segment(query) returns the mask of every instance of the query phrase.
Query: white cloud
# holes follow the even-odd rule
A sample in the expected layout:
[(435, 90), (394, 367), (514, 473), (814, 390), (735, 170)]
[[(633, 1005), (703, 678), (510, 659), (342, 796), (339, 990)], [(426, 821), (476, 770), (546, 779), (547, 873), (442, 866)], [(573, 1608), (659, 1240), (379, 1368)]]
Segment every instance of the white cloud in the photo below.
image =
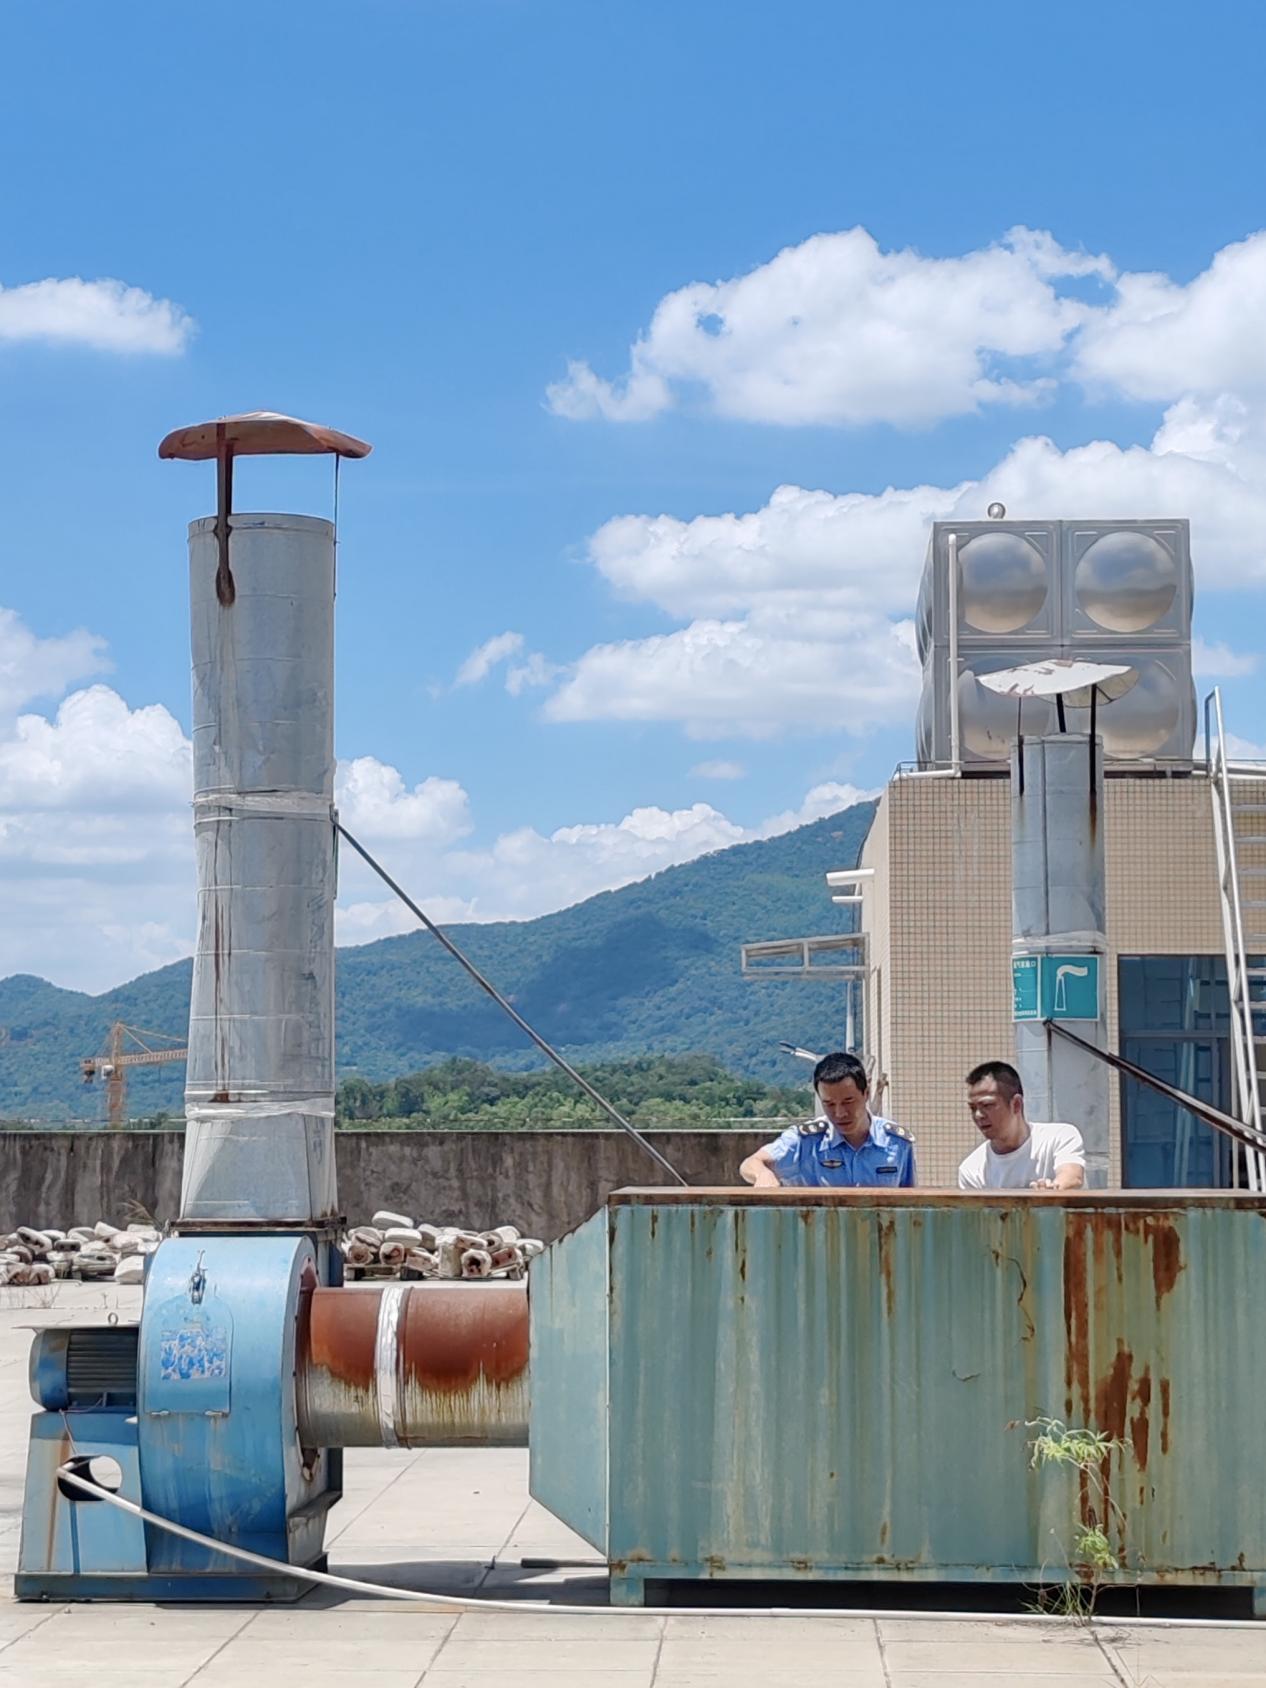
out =
[(522, 633), (508, 631), (490, 638), (477, 647), (460, 666), (454, 682), (455, 688), (480, 683), (496, 665), (519, 651), (524, 642)]
[[(854, 734), (911, 723), (919, 681), (909, 633), (931, 520), (981, 515), (993, 499), (1002, 501), (1013, 515), (1136, 518), (1141, 514), (1190, 517), (1198, 588), (1204, 591), (1266, 586), (1266, 426), (1258, 411), (1225, 396), (1207, 402), (1189, 396), (1166, 411), (1150, 446), (1126, 446), (1099, 439), (1064, 451), (1042, 436), (1023, 438), (981, 478), (946, 487), (889, 488), (878, 494), (840, 494), (782, 485), (759, 510), (682, 519), (666, 515), (620, 516), (602, 525), (589, 540), (588, 560), (621, 597), (652, 605), (683, 624), (666, 633), (594, 646), (569, 665), (544, 707), (547, 720), (677, 721), (693, 737), (768, 737), (796, 729)], [(1247, 674), (1256, 658), (1197, 644), (1204, 673)]]
[(866, 229), (815, 235), (740, 276), (713, 283), (696, 282), (666, 294), (630, 350), (628, 371), (616, 382), (599, 377), (584, 361), (574, 361), (546, 396), (555, 413), (575, 419), (646, 420), (696, 396), (720, 416), (774, 424), (926, 424), (989, 406), (1039, 402), (1061, 383), (1076, 383), (1090, 392), (1171, 406), (1190, 396), (1207, 402), (1266, 393), (1266, 229), (1219, 249), (1204, 270), (1184, 284), (1158, 272), (1119, 272), (1108, 257), (1067, 251), (1046, 233), (1017, 228), (995, 245), (944, 259), (908, 250), (883, 252)]
[(1258, 231), (1243, 241), (1226, 246), (1216, 253), (1208, 268), (1184, 286), (1161, 274), (1124, 274), (1118, 278), (1113, 300), (1087, 317), (1077, 343), (1074, 371), (1078, 377), (1139, 399), (1167, 402), (1184, 393), (1214, 396), (1224, 392), (1260, 392), (1266, 385), (1266, 231)]
[(399, 839), (435, 846), (450, 844), (470, 830), (469, 800), (465, 789), (455, 780), (431, 776), (409, 790), (397, 769), (369, 755), (338, 763), (334, 792), (341, 820), (350, 832), (371, 839)]
[[(101, 639), (83, 630), (61, 638), (39, 639), (12, 611), (0, 611), (0, 975), (31, 971), (64, 984), (98, 991), (190, 953), (195, 923), (191, 747), (176, 719), (159, 704), (133, 708), (109, 686), (96, 684), (69, 693), (50, 714), (15, 711), (35, 697), (58, 694), (83, 673), (108, 667)], [(453, 779), (430, 778), (408, 789), (397, 770), (367, 756), (339, 766), (335, 789), (351, 829), (435, 859), (470, 829), (466, 791)], [(369, 935), (392, 928), (381, 911), (363, 929)], [(468, 905), (460, 898), (442, 906), (460, 912)]]
[(184, 350), (195, 330), (195, 323), (179, 305), (113, 279), (88, 281), (78, 278), (51, 278), (0, 289), (0, 341), (40, 341), (84, 346), (112, 352), (174, 355)]
[(699, 763), (690, 769), (691, 776), (710, 780), (727, 781), (741, 780), (746, 776), (747, 770), (744, 765), (736, 761), (720, 760), (712, 760)]
[(726, 617), (761, 602), (793, 603), (810, 617), (825, 593), (836, 606), (867, 611), (911, 610), (927, 542), (928, 522), (947, 511), (966, 490), (922, 486), (870, 494), (838, 494), (780, 485), (761, 509), (741, 514), (703, 515), (688, 521), (665, 515), (617, 517), (600, 527), (589, 542), (588, 559), (624, 598), (649, 602), (675, 616)]
[(811, 788), (798, 808), (774, 816), (761, 825), (760, 834), (765, 837), (776, 836), (879, 796), (880, 788), (866, 789), (836, 782), (823, 782)]
[[(415, 915), (395, 896), (382, 901), (337, 902), (335, 913), (335, 939), (338, 946), (356, 946), (422, 929)], [(415, 887), (409, 892), (433, 921), (442, 926), (470, 921), (475, 917), (473, 902), (465, 898), (426, 894)]]
[(42, 638), (34, 634), (14, 611), (0, 607), (0, 720), (38, 698), (61, 696), (69, 684), (110, 669), (103, 639), (82, 629), (63, 636)]
[(116, 692), (101, 684), (71, 694), (60, 704), (52, 721), (34, 713), (19, 716), (9, 737), (0, 741), (0, 812), (96, 812), (104, 793), (133, 812), (160, 810), (189, 799), (191, 787), (190, 746), (176, 720), (160, 704), (132, 710)]
[[(33, 972), (79, 988), (101, 990), (190, 952), (194, 923), (194, 882), (189, 804), (191, 783), (190, 747), (175, 719), (159, 704), (133, 709), (110, 687), (95, 685), (66, 696), (50, 718), (29, 712), (0, 725), (0, 973)], [(40, 691), (53, 689), (39, 647), (60, 641), (34, 641)], [(100, 665), (100, 641), (78, 634), (79, 646)], [(44, 652), (55, 669), (65, 653)]]
[[(100, 927), (100, 937), (115, 955), (127, 955), (135, 975), (161, 968), (188, 957), (191, 949), (190, 937), (187, 929), (174, 927), (166, 922), (145, 920), (115, 924), (105, 920)], [(184, 1028), (173, 1028), (173, 1033)]]
[[(191, 816), (191, 747), (176, 719), (160, 704), (132, 708), (113, 689), (99, 683), (69, 694), (49, 716), (28, 712), (0, 725), (0, 976), (31, 971), (69, 987), (98, 992), (190, 953), (196, 918)], [(764, 838), (853, 802), (857, 788), (831, 783), (816, 787), (801, 804), (749, 827), (703, 801), (675, 810), (642, 805), (616, 821), (584, 821), (543, 835), (528, 827), (509, 830), (480, 850), (460, 846), (473, 826), (469, 796), (457, 780), (435, 775), (409, 786), (397, 769), (369, 755), (339, 763), (334, 787), (342, 818), (440, 923), (531, 918), (733, 843)], [(339, 943), (362, 943), (415, 928), (414, 919), (349, 848), (341, 853), (336, 929)], [(11, 654), (10, 696), (48, 687), (82, 661), (102, 663), (101, 642), (84, 633), (70, 642), (39, 641), (12, 615), (0, 622)]]
[[(0, 898), (5, 920), (0, 937), (0, 979), (14, 973), (30, 973), (65, 987), (99, 994), (133, 977), (191, 955), (195, 925), (195, 886), (191, 849), (185, 847), (178, 861), (151, 846), (146, 857), (126, 869), (105, 870), (97, 858), (77, 870), (67, 863), (49, 864), (18, 877), (0, 852)], [(90, 1051), (69, 1051), (70, 1058)], [(179, 1034), (182, 1026), (163, 1028)]]
[(637, 808), (616, 823), (583, 823), (559, 828), (546, 837), (528, 827), (501, 835), (488, 851), (472, 852), (454, 863), (464, 874), (487, 880), (502, 908), (519, 915), (539, 912), (545, 907), (577, 902), (593, 893), (636, 880), (667, 866), (743, 840), (745, 831), (707, 803), (698, 802), (684, 810), (668, 811), (652, 806)]
[(639, 344), (632, 349), (632, 365), (629, 375), (617, 386), (602, 379), (583, 361), (568, 360), (566, 379), (547, 388), (547, 404), (555, 414), (574, 420), (588, 420), (596, 417), (613, 421), (644, 421), (669, 408), (673, 401), (669, 384), (662, 377), (645, 367), (643, 346)]
[[(681, 721), (690, 737), (701, 739), (738, 735), (765, 740), (793, 727), (825, 727), (856, 734), (912, 714), (918, 693), (919, 676), (910, 622), (893, 623), (872, 615), (857, 615), (847, 627), (824, 611), (815, 624), (799, 615), (769, 608), (740, 620), (699, 620), (674, 633), (592, 647), (545, 705), (548, 720)], [(848, 639), (856, 639), (855, 655), (848, 652)]]
[(959, 492), (954, 512), (983, 510), (990, 500), (999, 499), (1014, 513), (1055, 514), (1070, 519), (1095, 517), (1184, 516), (1190, 518), (1197, 591), (1266, 584), (1266, 454), (1245, 434), (1237, 441), (1233, 462), (1211, 450), (1198, 457), (1176, 448), (1176, 425), (1188, 439), (1197, 431), (1208, 441), (1216, 431), (1216, 414), (1202, 430), (1199, 419), (1203, 412), (1191, 403), (1168, 413), (1150, 446), (1121, 446), (1100, 440), (1061, 453), (1049, 439), (1022, 439), (994, 470)]
[(563, 671), (559, 666), (548, 661), (541, 653), (531, 652), (522, 664), (512, 665), (506, 674), (506, 690), (514, 697), (530, 687), (535, 688), (549, 685)]
[(454, 853), (449, 862), (459, 878), (487, 888), (473, 914), (476, 919), (527, 918), (565, 906), (731, 845), (769, 838), (847, 807), (869, 795), (851, 786), (829, 783), (813, 788), (798, 809), (785, 811), (749, 827), (735, 822), (706, 801), (673, 811), (653, 806), (635, 808), (617, 822), (590, 822), (559, 828), (546, 836), (528, 827), (502, 834), (487, 850)]
[[(1266, 745), (1252, 741), (1228, 731), (1225, 735), (1225, 745), (1228, 761), (1233, 765), (1241, 763), (1266, 763)], [(1202, 727), (1197, 736), (1194, 751), (1195, 758), (1202, 759), (1206, 756), (1206, 740)]]
[[(454, 682), (455, 688), (481, 683), (500, 664), (517, 656), (523, 649), (525, 641), (521, 632), (508, 631), (490, 638), (477, 647), (460, 666)], [(540, 652), (527, 652), (519, 662), (510, 661), (505, 675), (505, 690), (516, 697), (529, 688), (548, 686), (562, 671), (559, 666), (550, 662)]]
[[(638, 808), (616, 822), (588, 822), (559, 828), (546, 836), (529, 827), (511, 828), (483, 847), (428, 849), (409, 841), (394, 842), (383, 862), (433, 920), (445, 924), (531, 918), (642, 878), (662, 868), (753, 835), (704, 802), (670, 812), (653, 806)], [(358, 943), (416, 928), (416, 920), (351, 853), (344, 851), (340, 867), (340, 903), (336, 915), (339, 943)]]
[(691, 390), (700, 390), (720, 416), (784, 424), (924, 424), (993, 404), (1032, 403), (1051, 389), (1048, 370), (1092, 307), (1059, 291), (1058, 282), (1095, 276), (1108, 284), (1115, 273), (1108, 259), (1064, 250), (1049, 234), (1016, 228), (998, 244), (957, 257), (932, 259), (909, 249), (885, 253), (863, 227), (847, 231), (816, 235), (736, 279), (691, 284), (665, 296), (630, 352), (629, 372), (618, 382), (604, 381), (585, 362), (571, 362), (564, 380), (548, 388), (547, 401), (556, 414), (575, 419), (642, 420), (658, 415)]
[(1257, 653), (1236, 652), (1222, 642), (1208, 642), (1197, 635), (1193, 640), (1192, 657), (1194, 675), (1200, 679), (1224, 679), (1244, 677), (1257, 671), (1260, 659)]

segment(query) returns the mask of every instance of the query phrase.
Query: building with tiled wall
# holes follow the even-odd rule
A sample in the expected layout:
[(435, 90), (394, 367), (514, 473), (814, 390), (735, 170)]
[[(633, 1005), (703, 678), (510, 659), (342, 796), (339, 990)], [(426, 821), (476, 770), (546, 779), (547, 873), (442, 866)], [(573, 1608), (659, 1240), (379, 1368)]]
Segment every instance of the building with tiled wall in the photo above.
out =
[[(889, 1082), (883, 1110), (909, 1127), (917, 1139), (920, 1183), (952, 1186), (959, 1161), (979, 1139), (965, 1108), (963, 1076), (978, 1060), (1012, 1058), (1010, 781), (1005, 775), (959, 776), (902, 772), (887, 786), (865, 848), (862, 919), (868, 950), (865, 1020), (867, 1052)], [(1110, 1045), (1178, 1086), (1227, 1106), (1223, 938), (1209, 781), (1199, 771), (1171, 778), (1108, 772), (1105, 800), (1107, 927), (1106, 997)], [(1132, 1084), (1125, 1093), (1124, 1134), (1121, 1084), (1111, 1079), (1112, 1182), (1225, 1182), (1220, 1145), (1184, 1111), (1176, 1125), (1150, 1101), (1154, 1094)], [(1266, 803), (1265, 778), (1243, 788), (1246, 799)], [(1128, 989), (1128, 1025), (1121, 1022), (1120, 981)]]

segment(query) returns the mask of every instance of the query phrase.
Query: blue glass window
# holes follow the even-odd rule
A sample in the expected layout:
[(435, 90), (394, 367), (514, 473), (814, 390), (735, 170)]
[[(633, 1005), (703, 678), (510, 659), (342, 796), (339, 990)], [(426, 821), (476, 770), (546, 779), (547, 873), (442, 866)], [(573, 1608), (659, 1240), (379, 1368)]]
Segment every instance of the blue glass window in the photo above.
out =
[[(1122, 956), (1118, 965), (1119, 1047), (1123, 1056), (1171, 1085), (1229, 1112), (1232, 1106), (1229, 1036), (1230, 1007), (1224, 959), (1218, 955), (1188, 956)], [(1122, 1077), (1121, 1094), (1123, 1184), (1134, 1188), (1227, 1187), (1236, 1182), (1235, 1145), (1195, 1116), (1144, 1085)]]

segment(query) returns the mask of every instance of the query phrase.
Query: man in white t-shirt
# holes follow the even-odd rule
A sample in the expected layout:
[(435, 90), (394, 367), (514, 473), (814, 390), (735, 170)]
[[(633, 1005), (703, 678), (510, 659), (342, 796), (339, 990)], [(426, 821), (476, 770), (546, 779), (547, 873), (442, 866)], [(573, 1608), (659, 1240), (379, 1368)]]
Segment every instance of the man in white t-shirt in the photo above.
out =
[(1085, 1186), (1085, 1154), (1081, 1135), (1075, 1126), (1061, 1123), (1031, 1123), (1026, 1119), (1021, 1078), (1014, 1067), (1003, 1061), (989, 1061), (974, 1068), (966, 1077), (968, 1105), (972, 1118), (985, 1140), (960, 1163), (958, 1181), (960, 1189), (1027, 1189), (1070, 1190)]

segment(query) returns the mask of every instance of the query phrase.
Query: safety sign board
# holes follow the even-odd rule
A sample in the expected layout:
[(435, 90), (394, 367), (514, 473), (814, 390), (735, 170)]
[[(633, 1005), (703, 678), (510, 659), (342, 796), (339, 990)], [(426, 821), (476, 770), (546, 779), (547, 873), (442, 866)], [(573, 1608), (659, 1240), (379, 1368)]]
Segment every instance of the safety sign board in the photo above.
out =
[(1092, 953), (1048, 955), (1025, 954), (1013, 956), (1013, 1021), (1068, 1020), (1093, 1021), (1100, 1017), (1100, 956)]

